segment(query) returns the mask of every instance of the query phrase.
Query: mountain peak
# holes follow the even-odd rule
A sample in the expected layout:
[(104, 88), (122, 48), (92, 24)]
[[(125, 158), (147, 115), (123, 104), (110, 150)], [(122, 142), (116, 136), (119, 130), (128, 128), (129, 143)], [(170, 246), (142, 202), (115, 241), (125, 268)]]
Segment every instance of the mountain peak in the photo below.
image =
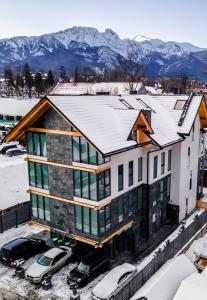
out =
[(145, 36), (141, 35), (136, 35), (133, 40), (135, 40), (137, 42), (141, 42), (149, 40), (151, 40), (151, 39)]

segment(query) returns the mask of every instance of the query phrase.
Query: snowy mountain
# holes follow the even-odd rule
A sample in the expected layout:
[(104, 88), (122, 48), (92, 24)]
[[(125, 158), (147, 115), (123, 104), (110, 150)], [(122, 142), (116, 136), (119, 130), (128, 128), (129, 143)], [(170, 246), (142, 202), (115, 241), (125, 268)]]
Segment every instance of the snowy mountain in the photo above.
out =
[[(186, 68), (189, 76), (196, 77), (203, 77), (203, 70), (206, 66), (205, 59), (205, 49), (203, 49), (188, 43), (179, 43), (171, 41), (165, 42), (158, 39), (151, 39), (144, 36), (137, 35), (134, 39), (121, 39), (112, 29), (106, 29), (103, 33), (94, 28), (84, 27), (74, 27), (61, 31), (44, 35), (27, 37), (23, 36), (0, 40), (0, 72), (7, 66), (18, 69), (27, 61), (36, 70), (47, 70), (50, 68), (57, 71), (61, 65), (65, 65), (66, 69), (70, 72), (77, 66), (81, 68), (98, 68), (113, 69), (122, 59), (126, 59), (131, 46), (136, 51), (137, 57), (137, 61), (141, 62), (145, 71), (150, 77), (167, 76), (178, 74), (182, 69), (182, 61), (186, 64), (188, 60), (194, 63), (199, 60), (199, 65), (202, 70), (202, 74), (200, 74), (198, 69), (194, 75), (194, 66), (190, 69)], [(199, 59), (200, 53), (203, 53), (202, 63)]]

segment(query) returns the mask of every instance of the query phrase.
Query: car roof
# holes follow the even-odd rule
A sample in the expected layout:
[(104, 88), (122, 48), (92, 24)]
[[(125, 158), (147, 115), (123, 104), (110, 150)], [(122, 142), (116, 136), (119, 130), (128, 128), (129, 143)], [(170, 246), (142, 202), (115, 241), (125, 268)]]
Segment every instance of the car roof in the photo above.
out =
[(81, 260), (83, 263), (89, 265), (93, 263), (98, 259), (102, 257), (104, 258), (105, 257), (102, 252), (101, 252), (97, 250), (97, 251), (92, 252), (90, 253)]
[(46, 256), (50, 258), (54, 258), (55, 257), (59, 254), (63, 252), (64, 252), (64, 250), (56, 247), (53, 248), (49, 250), (45, 253), (43, 254)]
[(6, 250), (10, 250), (15, 247), (19, 245), (23, 244), (29, 240), (26, 238), (19, 238), (17, 239), (16, 239), (2, 246), (2, 248)]

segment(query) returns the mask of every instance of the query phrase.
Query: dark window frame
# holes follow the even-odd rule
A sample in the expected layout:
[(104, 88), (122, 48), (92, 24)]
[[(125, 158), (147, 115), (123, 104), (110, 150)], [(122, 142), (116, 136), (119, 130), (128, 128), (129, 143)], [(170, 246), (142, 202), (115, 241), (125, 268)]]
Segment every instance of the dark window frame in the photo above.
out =
[(156, 155), (155, 157), (154, 155), (153, 162), (153, 179), (156, 179), (158, 174), (158, 155)]
[(143, 157), (139, 157), (138, 160), (138, 182), (142, 181), (143, 179)]
[(131, 186), (133, 185), (134, 181), (134, 161), (132, 160), (133, 161), (129, 161), (128, 166), (128, 185)]
[(124, 165), (122, 164), (118, 166), (118, 191), (122, 191), (124, 188)]
[(165, 152), (162, 152), (161, 155), (161, 174), (162, 176), (165, 172)]
[(172, 149), (168, 150), (168, 171), (171, 171), (172, 165), (172, 150), (170, 150)]

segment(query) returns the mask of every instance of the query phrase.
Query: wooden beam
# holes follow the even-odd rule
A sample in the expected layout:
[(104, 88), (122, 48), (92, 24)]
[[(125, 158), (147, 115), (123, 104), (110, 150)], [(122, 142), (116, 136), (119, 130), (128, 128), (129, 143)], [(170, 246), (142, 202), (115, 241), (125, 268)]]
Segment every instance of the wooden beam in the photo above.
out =
[(99, 169), (86, 168), (86, 167), (70, 165), (63, 164), (47, 161), (34, 158), (28, 157), (27, 157), (23, 160), (27, 161), (36, 162), (36, 163), (45, 164), (47, 165), (61, 167), (69, 169), (84, 171), (96, 174), (100, 173), (111, 168), (111, 165), (106, 166)]
[(99, 210), (106, 206), (111, 204), (111, 200), (107, 200), (100, 205), (96, 206), (97, 205), (94, 205), (79, 201), (68, 199), (61, 197), (56, 196), (48, 194), (47, 194), (30, 189), (26, 191), (29, 193), (34, 194), (45, 197), (47, 197), (47, 198), (63, 202), (68, 203), (79, 206), (81, 206), (96, 210)]
[(106, 238), (102, 241), (101, 242), (99, 245), (99, 247), (102, 247), (102, 245), (110, 240), (115, 236), (119, 234), (123, 231), (128, 227), (131, 227), (134, 222), (132, 221), (131, 221), (125, 225)]
[(197, 208), (200, 208), (207, 209), (207, 202), (201, 201), (202, 200), (197, 200), (196, 205)]
[(93, 241), (76, 235), (73, 235), (72, 238), (78, 241), (91, 245), (95, 247), (96, 249), (98, 246), (98, 242)]
[(56, 130), (52, 129), (40, 128), (36, 128), (32, 127), (27, 130), (28, 131), (37, 132), (41, 133), (56, 134), (62, 135), (73, 136), (78, 136), (78, 137), (82, 135), (79, 132), (75, 131), (68, 131)]

